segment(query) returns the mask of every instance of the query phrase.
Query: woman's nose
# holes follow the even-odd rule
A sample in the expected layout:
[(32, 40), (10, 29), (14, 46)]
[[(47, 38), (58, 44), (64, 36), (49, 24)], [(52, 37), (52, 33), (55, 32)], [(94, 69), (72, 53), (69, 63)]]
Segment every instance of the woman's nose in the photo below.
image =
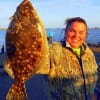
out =
[(79, 37), (79, 32), (75, 32), (74, 35), (74, 37)]

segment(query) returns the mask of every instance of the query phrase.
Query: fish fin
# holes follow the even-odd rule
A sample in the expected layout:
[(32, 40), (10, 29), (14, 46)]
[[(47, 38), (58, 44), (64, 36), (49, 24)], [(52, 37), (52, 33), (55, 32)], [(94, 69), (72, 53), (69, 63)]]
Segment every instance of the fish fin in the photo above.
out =
[(8, 60), (7, 56), (4, 64), (4, 69), (6, 73), (7, 71), (7, 73), (10, 77), (14, 79), (15, 76), (14, 75), (12, 68), (9, 63), (9, 58)]
[(26, 92), (25, 86), (24, 82), (20, 81), (22, 82), (16, 81), (15, 80), (8, 92), (6, 96), (6, 100), (28, 100), (28, 98)]

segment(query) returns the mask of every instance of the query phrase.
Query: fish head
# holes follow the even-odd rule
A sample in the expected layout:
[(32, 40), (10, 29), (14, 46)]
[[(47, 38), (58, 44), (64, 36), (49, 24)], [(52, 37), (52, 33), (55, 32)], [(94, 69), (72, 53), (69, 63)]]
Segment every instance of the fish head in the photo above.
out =
[(6, 62), (5, 67), (8, 67), (8, 65), (11, 70), (12, 68), (13, 73), (16, 78), (21, 78), (26, 80), (27, 79), (31, 76), (35, 74), (38, 69), (40, 69), (41, 66), (44, 66), (44, 63), (47, 55), (48, 49), (48, 45), (46, 33), (45, 28), (41, 19), (36, 10), (32, 5), (30, 1), (26, 0), (24, 0), (17, 8), (10, 23), (6, 33), (5, 46), (6, 44)]

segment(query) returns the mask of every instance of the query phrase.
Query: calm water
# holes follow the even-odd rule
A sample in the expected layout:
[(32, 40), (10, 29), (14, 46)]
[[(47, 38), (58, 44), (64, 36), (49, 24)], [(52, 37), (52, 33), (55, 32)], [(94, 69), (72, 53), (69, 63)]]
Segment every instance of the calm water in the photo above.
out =
[[(87, 42), (93, 43), (96, 44), (100, 42), (100, 29), (90, 29), (90, 30), (88, 30), (88, 38), (87, 38)], [(50, 34), (53, 35), (53, 41), (59, 41), (62, 40), (64, 36), (64, 29), (56, 28), (56, 29), (46, 29), (47, 35), (49, 36)], [(2, 45), (4, 44), (5, 41), (5, 33), (7, 32), (3, 30), (0, 31), (0, 49)], [(51, 32), (51, 33), (50, 32)]]
[[(100, 29), (89, 29), (88, 32), (87, 42), (96, 44), (100, 42)], [(48, 37), (51, 31), (52, 32), (54, 33), (53, 40), (54, 41), (58, 41), (63, 39), (64, 35), (64, 29), (58, 29), (60, 28), (56, 29), (47, 29), (47, 33)]]

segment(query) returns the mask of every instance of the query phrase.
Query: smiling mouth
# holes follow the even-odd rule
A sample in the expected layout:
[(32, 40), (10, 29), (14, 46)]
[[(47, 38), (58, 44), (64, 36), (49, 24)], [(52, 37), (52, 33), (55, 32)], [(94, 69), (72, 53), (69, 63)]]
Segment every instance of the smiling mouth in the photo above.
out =
[(80, 40), (73, 39), (72, 41), (74, 42), (78, 42)]

